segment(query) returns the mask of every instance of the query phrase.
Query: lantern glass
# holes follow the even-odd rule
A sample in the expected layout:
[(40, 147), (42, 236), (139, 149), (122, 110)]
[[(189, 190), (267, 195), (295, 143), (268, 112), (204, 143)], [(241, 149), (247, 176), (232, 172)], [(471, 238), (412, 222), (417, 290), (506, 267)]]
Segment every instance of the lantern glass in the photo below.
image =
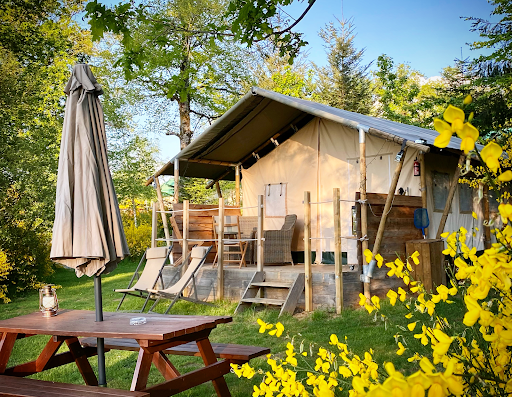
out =
[(51, 317), (57, 315), (58, 307), (58, 300), (56, 290), (53, 285), (45, 285), (43, 288), (39, 289), (39, 307), (44, 317)]

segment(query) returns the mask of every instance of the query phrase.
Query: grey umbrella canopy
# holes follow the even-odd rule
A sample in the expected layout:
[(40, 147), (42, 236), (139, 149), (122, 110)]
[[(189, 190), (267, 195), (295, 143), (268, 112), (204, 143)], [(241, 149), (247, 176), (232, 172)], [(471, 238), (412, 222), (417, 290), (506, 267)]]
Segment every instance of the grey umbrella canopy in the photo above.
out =
[(74, 269), (78, 277), (85, 275), (89, 276), (105, 274), (115, 269), (117, 265), (129, 252), (122, 224), (118, 203), (108, 165), (106, 138), (102, 107), (98, 97), (103, 92), (87, 64), (76, 64), (73, 69), (72, 75), (64, 91), (67, 95), (58, 171), (55, 218), (50, 259)]
[[(76, 64), (73, 69), (72, 75), (64, 91), (67, 95), (58, 171), (55, 216), (52, 240), (51, 259), (66, 266), (74, 268), (78, 278), (83, 275), (94, 276), (94, 284), (96, 321), (103, 321), (101, 289), (101, 275), (111, 272), (124, 257), (130, 255), (124, 232), (118, 204), (108, 164), (106, 137), (102, 107), (98, 98), (103, 92), (87, 64)], [(98, 337), (98, 381), (100, 385), (106, 385), (104, 348), (104, 340)]]

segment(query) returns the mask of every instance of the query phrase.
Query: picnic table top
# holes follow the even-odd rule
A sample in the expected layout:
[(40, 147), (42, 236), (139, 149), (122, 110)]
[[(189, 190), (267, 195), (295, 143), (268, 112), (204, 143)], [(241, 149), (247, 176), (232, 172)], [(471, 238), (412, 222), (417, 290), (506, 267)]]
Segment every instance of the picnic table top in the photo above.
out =
[[(205, 316), (171, 315), (110, 312), (103, 312), (104, 322), (95, 322), (95, 312), (84, 310), (60, 310), (57, 316), (46, 318), (42, 316), (40, 312), (36, 312), (0, 321), (0, 332), (28, 334), (37, 334), (63, 336), (75, 336), (109, 338), (127, 338), (149, 340), (166, 340), (201, 331), (201, 330), (215, 328), (218, 324), (232, 322), (232, 316)], [(130, 325), (130, 319), (135, 317), (146, 317), (146, 323), (141, 325)]]

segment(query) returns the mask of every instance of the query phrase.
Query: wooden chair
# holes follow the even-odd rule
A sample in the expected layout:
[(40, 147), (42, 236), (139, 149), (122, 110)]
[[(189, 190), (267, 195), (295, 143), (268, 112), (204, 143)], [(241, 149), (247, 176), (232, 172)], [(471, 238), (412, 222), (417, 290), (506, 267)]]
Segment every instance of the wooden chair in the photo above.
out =
[[(239, 216), (224, 216), (224, 240), (232, 239), (232, 242), (228, 241), (224, 241), (224, 257), (223, 261), (226, 263), (238, 263), (240, 268), (243, 266), (247, 266), (245, 258), (247, 247), (247, 242), (243, 241), (239, 241), (242, 239), (239, 218)], [(218, 236), (220, 231), (219, 222), (219, 216), (212, 216), (213, 226), (213, 231), (217, 252), (213, 264), (214, 267), (218, 258)], [(236, 255), (240, 257), (236, 259), (232, 259), (232, 255)]]

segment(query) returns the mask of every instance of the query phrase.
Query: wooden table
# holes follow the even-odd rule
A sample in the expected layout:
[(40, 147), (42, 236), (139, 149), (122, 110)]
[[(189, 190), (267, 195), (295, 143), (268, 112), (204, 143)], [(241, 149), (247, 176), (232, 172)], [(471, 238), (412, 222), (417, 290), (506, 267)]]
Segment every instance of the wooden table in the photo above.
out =
[[(223, 376), (230, 371), (229, 362), (225, 360), (217, 361), (208, 337), (210, 333), (218, 324), (231, 322), (232, 318), (228, 316), (188, 316), (144, 314), (148, 323), (142, 325), (130, 326), (130, 319), (141, 314), (104, 312), (104, 322), (95, 322), (95, 313), (91, 311), (75, 310), (63, 310), (55, 317), (45, 318), (38, 312), (0, 321), (0, 374), (23, 377), (68, 363), (75, 362), (87, 385), (97, 385), (98, 381), (87, 359), (96, 354), (96, 349), (81, 346), (77, 337), (128, 338), (137, 340), (140, 348), (130, 391), (147, 391), (152, 396), (169, 396), (211, 380), (218, 396), (231, 396)], [(162, 351), (168, 348), (192, 341), (196, 342), (205, 366), (199, 369), (182, 376)], [(7, 364), (16, 340), (34, 335), (51, 335), (50, 339), (36, 360), (31, 362), (7, 368)], [(147, 388), (147, 382), (152, 362), (166, 379), (163, 383)], [(57, 354), (58, 349), (65, 341), (70, 351)]]

